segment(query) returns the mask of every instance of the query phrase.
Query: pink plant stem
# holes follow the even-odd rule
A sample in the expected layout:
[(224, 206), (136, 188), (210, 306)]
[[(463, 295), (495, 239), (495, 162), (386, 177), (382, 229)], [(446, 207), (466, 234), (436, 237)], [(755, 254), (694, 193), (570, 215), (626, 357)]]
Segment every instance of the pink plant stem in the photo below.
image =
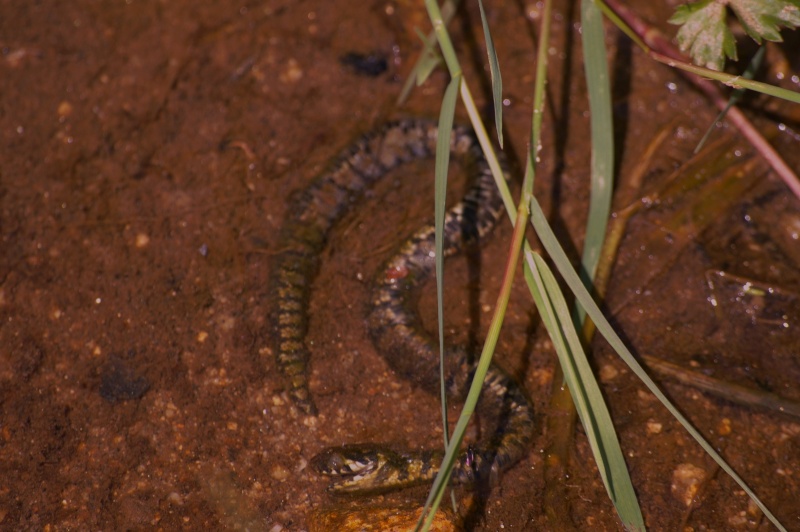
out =
[[(670, 41), (664, 34), (644, 21), (634, 12), (617, 0), (604, 0), (606, 4), (617, 14), (650, 49), (648, 53), (653, 59), (668, 64), (673, 60), (689, 63), (690, 62)], [(771, 166), (793, 193), (800, 199), (800, 180), (794, 172), (738, 107), (732, 105), (727, 113), (727, 117)], [(720, 89), (717, 83), (688, 72), (680, 70), (681, 74), (706, 95), (718, 109), (722, 110), (726, 108), (729, 99)]]

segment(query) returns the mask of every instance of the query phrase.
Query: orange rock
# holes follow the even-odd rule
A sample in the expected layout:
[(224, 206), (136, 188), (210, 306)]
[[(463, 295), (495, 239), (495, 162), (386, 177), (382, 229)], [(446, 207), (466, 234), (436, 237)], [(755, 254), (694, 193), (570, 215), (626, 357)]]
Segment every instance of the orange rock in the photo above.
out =
[[(394, 506), (361, 506), (331, 505), (316, 510), (310, 514), (308, 520), (309, 532), (352, 531), (367, 532), (371, 531), (390, 532), (411, 532), (415, 529), (423, 508), (415, 506), (402, 507)], [(436, 532), (455, 532), (459, 529), (452, 514), (440, 509), (436, 514), (430, 530)]]

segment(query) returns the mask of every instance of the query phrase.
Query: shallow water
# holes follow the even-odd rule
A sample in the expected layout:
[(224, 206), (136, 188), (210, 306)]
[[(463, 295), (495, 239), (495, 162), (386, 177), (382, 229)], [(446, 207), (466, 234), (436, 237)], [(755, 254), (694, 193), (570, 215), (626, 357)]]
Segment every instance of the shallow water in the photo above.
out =
[[(399, 111), (393, 104), (418, 49), (414, 26), (425, 24), (422, 7), (405, 2), (266, 2), (244, 6), (213, 2), (93, 2), (83, 0), (0, 5), (0, 133), (4, 147), (0, 175), (0, 526), (11, 529), (198, 529), (305, 530), (310, 510), (347, 504), (326, 495), (324, 483), (306, 465), (323, 447), (358, 441), (382, 441), (410, 447), (441, 445), (437, 400), (391, 374), (364, 334), (368, 280), (401, 239), (430, 219), (432, 190), (423, 165), (382, 183), (333, 232), (315, 285), (311, 319), (312, 387), (321, 416), (306, 419), (286, 402), (285, 381), (267, 351), (269, 325), (266, 320), (268, 267), (289, 192), (303, 187), (357, 136), (398, 115), (436, 116), (446, 77), (439, 72)], [(721, 216), (654, 261), (643, 247), (672, 212), (659, 205), (632, 220), (607, 299), (617, 326), (636, 353), (655, 355), (725, 379), (798, 400), (798, 300), (800, 281), (793, 229), (800, 203), (768, 175)], [(647, 522), (654, 529), (768, 529), (746, 498), (598, 340), (595, 359)], [(716, 113), (673, 72), (648, 60), (615, 32), (609, 32), (622, 176), (628, 174), (655, 133), (675, 119), (678, 125), (645, 178), (654, 188), (685, 160)], [(671, 396), (790, 529), (800, 527), (797, 505), (800, 422), (777, 413), (753, 411), (665, 380)], [(588, 198), (588, 119), (573, 7), (558, 5), (542, 163), (536, 190), (560, 235), (580, 242)], [(508, 150), (517, 163), (524, 152), (530, 115), (536, 6), (510, 4), (487, 7), (504, 73)], [(510, 230), (504, 226), (481, 251), (480, 259), (455, 258), (447, 267), (446, 328), (451, 342), (481, 343), (500, 282)], [(476, 530), (549, 529), (543, 506), (545, 433), (540, 432), (530, 452), (477, 507), (468, 525)], [(501, 364), (525, 384), (543, 424), (546, 419), (555, 358), (522, 284), (517, 283), (498, 351)], [(589, 453), (587, 441), (578, 428), (562, 513), (577, 529), (620, 529)], [(488, 84), (476, 9), (454, 29), (468, 78), (484, 109)], [(386, 59), (387, 71), (373, 76), (339, 60), (352, 52)], [(427, 492), (419, 488), (368, 502), (417, 505)], [(644, 17), (665, 21), (667, 8), (639, 2)], [(419, 309), (427, 324), (434, 324), (433, 296), (425, 293)], [(777, 147), (798, 167), (792, 140), (781, 136)]]

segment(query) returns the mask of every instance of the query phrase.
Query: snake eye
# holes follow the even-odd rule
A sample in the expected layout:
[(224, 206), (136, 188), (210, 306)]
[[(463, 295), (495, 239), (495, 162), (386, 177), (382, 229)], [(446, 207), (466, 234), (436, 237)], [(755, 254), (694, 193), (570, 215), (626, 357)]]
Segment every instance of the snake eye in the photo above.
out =
[(340, 471), (348, 467), (348, 463), (341, 454), (337, 453), (330, 453), (327, 460), (327, 468), (336, 471)]
[(312, 468), (321, 474), (328, 475), (339, 475), (349, 473), (349, 462), (343, 454), (332, 448), (333, 449), (327, 449), (315, 456), (311, 461)]

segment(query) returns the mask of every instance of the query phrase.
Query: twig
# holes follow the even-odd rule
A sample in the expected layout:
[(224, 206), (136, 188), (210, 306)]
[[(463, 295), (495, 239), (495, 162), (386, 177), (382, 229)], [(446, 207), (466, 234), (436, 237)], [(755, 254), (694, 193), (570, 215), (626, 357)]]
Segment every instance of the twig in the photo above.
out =
[(660, 375), (673, 378), (682, 384), (687, 385), (740, 405), (763, 408), (795, 417), (800, 417), (800, 403), (763, 391), (713, 378), (698, 372), (686, 369), (661, 359), (643, 354), (642, 358), (650, 368)]

